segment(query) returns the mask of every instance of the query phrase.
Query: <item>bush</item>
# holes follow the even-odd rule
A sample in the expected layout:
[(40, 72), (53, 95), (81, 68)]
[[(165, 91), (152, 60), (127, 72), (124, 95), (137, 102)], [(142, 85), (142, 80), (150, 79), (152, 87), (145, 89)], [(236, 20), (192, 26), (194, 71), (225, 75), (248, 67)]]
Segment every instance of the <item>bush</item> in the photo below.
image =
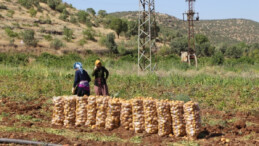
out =
[(56, 10), (56, 7), (63, 1), (59, 0), (47, 0), (47, 3), (51, 9)]
[(56, 50), (60, 49), (60, 48), (65, 46), (63, 42), (60, 40), (56, 38), (57, 39), (55, 39), (51, 42), (50, 47), (56, 49)]
[(98, 12), (98, 16), (100, 16), (102, 18), (106, 16), (107, 16), (107, 12), (104, 10), (99, 10)]
[(26, 54), (22, 53), (12, 54), (0, 53), (0, 63), (3, 63), (7, 65), (17, 66), (20, 65), (25, 65), (27, 64), (29, 60), (29, 56)]
[(172, 50), (171, 51), (170, 47), (166, 46), (164, 46), (158, 51), (158, 55), (165, 56), (171, 54)]
[(12, 38), (18, 37), (18, 33), (16, 33), (9, 27), (7, 27), (6, 29), (5, 27), (5, 31), (8, 36)]
[(84, 29), (83, 34), (85, 39), (90, 40), (95, 40), (95, 31), (93, 29), (89, 28), (85, 30)]
[(75, 16), (71, 16), (69, 21), (74, 24), (78, 24), (76, 23), (78, 22), (76, 17)]
[(35, 0), (18, 0), (18, 3), (22, 5), (24, 7), (28, 9), (32, 8), (33, 5), (37, 6), (38, 4), (39, 6), (39, 1)]
[(7, 10), (8, 9), (5, 5), (1, 4), (0, 7), (0, 9)]
[(8, 10), (6, 16), (11, 17), (12, 18), (15, 13), (16, 12), (12, 10)]
[(86, 23), (87, 17), (88, 17), (88, 13), (82, 10), (80, 10), (80, 12), (79, 10), (77, 14), (78, 20), (80, 23)]
[(223, 65), (224, 63), (224, 56), (222, 52), (218, 51), (212, 56), (212, 65)]
[(70, 29), (66, 27), (64, 27), (63, 31), (65, 38), (66, 41), (69, 42), (72, 40), (73, 36), (73, 31)]
[(87, 8), (87, 10), (86, 11), (93, 16), (97, 15), (96, 14), (95, 10), (92, 8)]
[(117, 54), (118, 52), (117, 48), (117, 44), (115, 42), (115, 37), (114, 33), (109, 33), (106, 37), (106, 47), (113, 53)]
[(35, 17), (37, 13), (37, 10), (33, 9), (35, 8), (30, 8), (29, 12), (31, 16), (31, 17)]
[(225, 53), (226, 56), (232, 58), (238, 58), (242, 57), (243, 52), (242, 48), (236, 46), (232, 46), (228, 48), (227, 49)]
[(66, 11), (66, 6), (64, 4), (60, 3), (61, 4), (57, 5), (55, 9), (56, 9), (56, 11), (60, 12), (60, 13), (64, 11), (65, 9)]
[(34, 38), (35, 32), (32, 30), (25, 30), (22, 34), (23, 40), (26, 45), (36, 47), (38, 42), (35, 38), (35, 36)]
[(67, 21), (67, 19), (69, 16), (69, 14), (67, 10), (65, 8), (59, 17), (59, 19), (64, 20), (62, 21)]
[(82, 40), (79, 40), (78, 44), (81, 46), (83, 46), (88, 42), (84, 39), (80, 39)]
[(45, 34), (44, 39), (48, 41), (52, 41), (53, 39), (51, 35), (49, 34), (47, 35), (46, 36)]
[(128, 26), (125, 20), (124, 22), (122, 19), (117, 18), (113, 18), (111, 21), (110, 25), (109, 25), (111, 29), (115, 31), (119, 39), (119, 37), (121, 32), (127, 32), (128, 28)]

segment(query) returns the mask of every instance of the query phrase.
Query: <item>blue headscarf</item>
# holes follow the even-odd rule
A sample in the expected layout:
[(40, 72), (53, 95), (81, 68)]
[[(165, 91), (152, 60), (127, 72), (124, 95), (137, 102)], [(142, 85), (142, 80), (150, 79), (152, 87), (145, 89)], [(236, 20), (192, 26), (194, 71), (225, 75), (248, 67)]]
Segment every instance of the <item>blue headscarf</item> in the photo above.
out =
[(78, 62), (74, 63), (73, 69), (74, 68), (75, 69), (79, 69), (81, 73), (83, 73), (83, 69), (82, 64), (81, 62)]

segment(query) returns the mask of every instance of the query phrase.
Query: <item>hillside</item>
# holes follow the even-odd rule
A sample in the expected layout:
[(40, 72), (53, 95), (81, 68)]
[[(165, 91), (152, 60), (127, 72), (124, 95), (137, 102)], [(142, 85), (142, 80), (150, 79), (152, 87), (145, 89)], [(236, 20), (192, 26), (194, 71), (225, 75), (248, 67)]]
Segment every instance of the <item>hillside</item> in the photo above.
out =
[[(108, 33), (113, 31), (109, 29), (106, 29), (100, 25), (101, 26), (92, 27), (95, 33), (95, 41), (87, 40), (84, 44), (78, 45), (80, 44), (80, 40), (84, 39), (82, 33), (87, 27), (86, 25), (81, 23), (75, 22), (71, 22), (71, 18), (77, 17), (78, 10), (67, 4), (62, 4), (66, 9), (69, 15), (66, 21), (60, 19), (61, 13), (58, 11), (52, 9), (45, 3), (40, 2), (38, 7), (34, 6), (30, 9), (23, 6), (16, 0), (9, 1), (7, 0), (0, 0), (0, 34), (1, 32), (0, 41), (0, 51), (8, 51), (13, 49), (18, 50), (34, 51), (39, 52), (45, 51), (54, 52), (58, 51), (50, 48), (51, 40), (56, 38), (62, 41), (66, 45), (57, 52), (63, 52), (67, 50), (78, 50), (76, 51), (92, 50), (96, 51), (101, 50), (105, 50), (106, 48), (98, 44), (99, 37), (105, 35)], [(22, 42), (21, 44), (22, 39), (20, 34), (25, 30), (35, 30), (35, 37), (38, 41), (37, 48), (26, 47)], [(64, 27), (70, 28), (73, 32), (73, 39), (69, 42), (64, 41)], [(17, 34), (17, 37), (11, 38), (6, 32), (5, 28), (10, 28), (14, 34)], [(98, 20), (97, 16), (91, 16), (90, 21)], [(31, 13), (36, 10), (36, 15), (31, 17)]]
[[(259, 40), (259, 23), (254, 21), (242, 19), (227, 19), (225, 20), (202, 20), (198, 22), (197, 21), (195, 25), (196, 27), (196, 33), (200, 33), (205, 35), (208, 36), (212, 43), (233, 43), (240, 42), (253, 43), (257, 43)], [(157, 18), (158, 25), (159, 24), (163, 27), (168, 27), (183, 33), (187, 33), (187, 24), (173, 16), (158, 13), (156, 18)], [(111, 15), (117, 16), (117, 17), (133, 19), (137, 19), (137, 12), (132, 12), (128, 11), (130, 12), (122, 12), (112, 13)]]

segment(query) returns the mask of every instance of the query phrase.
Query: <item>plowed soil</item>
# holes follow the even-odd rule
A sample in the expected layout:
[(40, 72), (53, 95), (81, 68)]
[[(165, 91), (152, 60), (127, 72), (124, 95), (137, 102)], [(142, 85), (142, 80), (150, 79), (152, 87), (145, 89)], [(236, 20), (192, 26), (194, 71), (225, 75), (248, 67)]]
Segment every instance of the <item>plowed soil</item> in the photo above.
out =
[[(66, 144), (70, 145), (74, 144), (81, 145), (163, 145), (182, 142), (189, 140), (185, 137), (181, 138), (177, 138), (173, 136), (160, 137), (157, 135), (152, 135), (144, 133), (142, 134), (136, 134), (132, 131), (127, 131), (121, 128), (110, 131), (104, 130), (96, 130), (83, 127), (75, 127), (70, 129), (71, 131), (84, 134), (87, 133), (95, 133), (110, 136), (115, 135), (121, 139), (125, 140), (124, 142), (91, 140), (83, 140), (76, 138), (53, 134), (42, 131), (33, 131), (19, 130), (19, 127), (27, 128), (36, 127), (41, 128), (64, 129), (63, 127), (51, 125), (51, 121), (52, 105), (47, 98), (42, 97), (41, 99), (24, 103), (22, 102), (18, 102), (11, 98), (3, 98), (0, 102), (0, 112), (8, 114), (7, 116), (2, 116), (2, 120), (0, 120), (0, 127), (14, 127), (18, 130), (13, 129), (10, 131), (1, 129), (0, 138), (11, 138), (29, 140), (35, 140), (45, 142), (65, 145)], [(222, 121), (221, 122), (212, 124), (205, 121), (203, 121), (203, 128), (198, 138), (199, 139), (192, 141), (201, 145), (241, 145), (259, 145), (259, 116), (253, 115), (249, 113), (229, 113), (222, 111), (218, 111), (214, 109), (202, 109), (202, 117), (213, 117)], [(138, 136), (142, 139), (141, 143), (136, 144), (129, 141), (133, 136)], [(25, 115), (38, 120), (24, 120), (17, 118), (17, 115)]]

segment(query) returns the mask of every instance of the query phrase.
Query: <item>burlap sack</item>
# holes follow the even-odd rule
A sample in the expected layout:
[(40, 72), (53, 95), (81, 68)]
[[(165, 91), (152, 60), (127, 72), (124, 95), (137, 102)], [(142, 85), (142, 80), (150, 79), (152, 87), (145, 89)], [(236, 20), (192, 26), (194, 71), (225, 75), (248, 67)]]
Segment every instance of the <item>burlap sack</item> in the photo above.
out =
[(107, 97), (99, 96), (101, 97), (97, 97), (96, 101), (97, 105), (96, 123), (96, 127), (99, 128), (105, 128), (105, 122), (107, 114), (108, 103), (110, 98), (111, 97)]
[(173, 132), (176, 137), (184, 136), (186, 133), (185, 129), (184, 112), (183, 108), (184, 102), (182, 101), (172, 101), (171, 104), (171, 112), (172, 122)]
[(96, 123), (96, 111), (97, 113), (96, 104), (96, 97), (94, 96), (89, 96), (87, 102), (88, 102), (87, 107), (87, 120), (85, 124), (86, 126), (91, 127), (95, 125)]
[(133, 123), (132, 106), (130, 102), (128, 101), (122, 100), (121, 103), (122, 101), (121, 110), (121, 116), (120, 114), (121, 126), (123, 127), (127, 130), (133, 130)]
[(154, 134), (158, 132), (158, 127), (157, 114), (156, 101), (151, 98), (148, 98), (144, 100), (144, 107), (145, 123), (145, 131), (150, 134)]
[(190, 101), (185, 104), (184, 105), (184, 117), (186, 124), (186, 132), (188, 137), (193, 139), (197, 138), (198, 135), (201, 129), (201, 122), (200, 111), (198, 103)]
[(158, 123), (158, 134), (159, 136), (163, 136), (168, 135), (172, 133), (172, 120), (170, 110), (170, 105), (169, 101), (165, 100), (161, 100), (163, 101), (158, 101), (157, 103), (157, 107)]
[(108, 109), (106, 121), (105, 126), (106, 129), (111, 130), (112, 130), (119, 127), (120, 125), (120, 117), (121, 107), (121, 103), (119, 99), (110, 99), (108, 105)]
[(89, 97), (85, 96), (83, 97), (77, 97), (76, 108), (76, 121), (75, 125), (78, 126), (84, 126), (87, 119), (87, 98)]
[(54, 103), (53, 109), (52, 124), (55, 125), (63, 125), (64, 119), (64, 101), (63, 97), (53, 97), (53, 105)]
[(143, 102), (142, 98), (136, 98), (131, 101), (132, 105), (133, 117), (133, 126), (136, 133), (142, 133), (145, 129), (145, 120), (144, 113)]
[(70, 127), (74, 126), (75, 125), (76, 113), (76, 102), (77, 96), (67, 96), (69, 97), (65, 97), (64, 100), (64, 113), (65, 117), (64, 122), (64, 126), (69, 128)]

